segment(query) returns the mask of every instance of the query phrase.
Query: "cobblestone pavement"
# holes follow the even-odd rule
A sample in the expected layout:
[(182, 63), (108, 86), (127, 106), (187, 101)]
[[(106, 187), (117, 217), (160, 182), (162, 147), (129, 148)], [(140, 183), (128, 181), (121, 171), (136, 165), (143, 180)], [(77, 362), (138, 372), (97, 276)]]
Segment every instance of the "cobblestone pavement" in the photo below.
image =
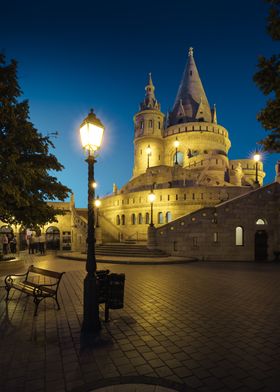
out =
[[(182, 265), (139, 266), (101, 264), (99, 268), (107, 268), (114, 272), (126, 274), (124, 309), (110, 312), (111, 322), (103, 323), (102, 336), (105, 342), (93, 347), (84, 347), (80, 338), (80, 327), (82, 319), (82, 297), (85, 262), (61, 260), (49, 255), (41, 257), (25, 255), (25, 266), (32, 263), (43, 268), (66, 271), (59, 289), (60, 311), (56, 311), (54, 301), (48, 300), (40, 303), (38, 317), (33, 317), (34, 305), (32, 299), (12, 290), (11, 299), (6, 307), (3, 283), (0, 279), (0, 391), (56, 392), (69, 391), (78, 392), (99, 390), (103, 392), (124, 391), (208, 391), (280, 391), (280, 264), (230, 263), (199, 262)], [(105, 315), (101, 306), (101, 319)]]

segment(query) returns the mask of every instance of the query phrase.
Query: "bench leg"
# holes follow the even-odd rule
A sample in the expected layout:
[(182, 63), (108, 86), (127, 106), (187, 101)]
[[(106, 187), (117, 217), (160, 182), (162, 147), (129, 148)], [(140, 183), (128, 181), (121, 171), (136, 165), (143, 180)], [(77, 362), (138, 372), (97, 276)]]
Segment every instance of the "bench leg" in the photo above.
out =
[(57, 296), (54, 298), (57, 304), (57, 310), (60, 310), (60, 306), (58, 301)]
[(36, 297), (35, 296), (33, 301), (35, 305), (34, 316), (38, 316), (37, 315), (38, 306), (41, 301), (42, 300), (40, 300)]
[(108, 303), (105, 303), (105, 322), (108, 322), (109, 320), (109, 307)]
[(6, 292), (7, 290), (6, 299), (5, 297), (6, 303), (9, 299), (9, 294), (11, 287), (7, 286), (5, 286)]

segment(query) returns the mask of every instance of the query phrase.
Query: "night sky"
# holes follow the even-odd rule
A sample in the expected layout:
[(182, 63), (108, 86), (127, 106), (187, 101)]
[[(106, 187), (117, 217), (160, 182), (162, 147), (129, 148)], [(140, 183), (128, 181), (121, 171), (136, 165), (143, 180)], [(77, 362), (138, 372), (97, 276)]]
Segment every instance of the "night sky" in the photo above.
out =
[[(194, 47), (194, 56), (210, 105), (217, 104), (218, 122), (228, 130), (232, 146), (228, 156), (233, 159), (250, 157), (256, 147), (256, 143), (266, 135), (256, 119), (256, 114), (264, 105), (266, 99), (252, 81), (259, 55), (269, 56), (279, 52), (279, 42), (274, 42), (266, 32), (266, 21), (268, 4), (261, 0), (222, 0), (124, 1), (77, 1), (73, 3), (64, 1), (17, 1), (1, 4), (0, 17), (0, 50), (6, 54), (7, 60), (14, 58), (19, 61), (19, 79), (21, 87), (30, 104), (30, 119), (42, 134), (59, 131), (59, 137), (52, 139), (56, 147), (54, 152), (66, 169), (57, 175), (60, 181), (71, 188), (75, 195), (76, 207), (87, 207), (87, 168), (79, 138), (79, 125), (92, 107), (106, 127), (103, 143), (96, 166), (97, 193), (101, 196), (111, 193), (114, 181), (120, 188), (131, 178), (133, 163), (133, 118), (144, 96), (147, 74), (151, 72), (156, 89), (155, 93), (164, 113), (172, 107), (187, 59), (188, 47)], [(266, 184), (274, 180), (274, 166), (280, 155), (265, 156)]]

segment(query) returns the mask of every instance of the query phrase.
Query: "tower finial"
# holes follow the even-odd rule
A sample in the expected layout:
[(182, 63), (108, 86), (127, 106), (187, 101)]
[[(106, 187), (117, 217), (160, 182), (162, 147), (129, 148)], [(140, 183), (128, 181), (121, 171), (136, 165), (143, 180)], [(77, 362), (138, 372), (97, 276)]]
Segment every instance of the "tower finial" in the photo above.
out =
[(191, 57), (189, 56), (193, 57), (193, 47), (190, 47), (189, 49), (188, 56)]

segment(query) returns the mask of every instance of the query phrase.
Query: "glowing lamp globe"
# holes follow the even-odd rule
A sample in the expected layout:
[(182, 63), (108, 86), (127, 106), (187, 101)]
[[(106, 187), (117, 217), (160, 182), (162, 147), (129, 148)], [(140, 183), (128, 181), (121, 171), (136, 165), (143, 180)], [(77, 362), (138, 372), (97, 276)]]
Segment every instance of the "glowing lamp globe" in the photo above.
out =
[(96, 208), (99, 208), (101, 206), (101, 202), (99, 198), (97, 198), (94, 203)]
[(260, 161), (261, 157), (262, 156), (258, 153), (255, 153), (254, 156), (254, 161), (256, 162)]
[(148, 146), (146, 150), (147, 154), (147, 155), (151, 155), (151, 152), (152, 150), (150, 146)]
[(92, 154), (100, 148), (102, 142), (103, 134), (105, 128), (101, 122), (96, 116), (92, 109), (91, 110), (87, 117), (85, 118), (80, 127), (80, 135), (81, 139), (82, 147), (90, 153), (88, 154)]
[(150, 203), (153, 203), (155, 201), (156, 197), (154, 193), (152, 192), (148, 195), (148, 199)]
[(178, 148), (179, 146), (179, 141), (177, 140), (175, 140), (174, 144), (175, 148)]

